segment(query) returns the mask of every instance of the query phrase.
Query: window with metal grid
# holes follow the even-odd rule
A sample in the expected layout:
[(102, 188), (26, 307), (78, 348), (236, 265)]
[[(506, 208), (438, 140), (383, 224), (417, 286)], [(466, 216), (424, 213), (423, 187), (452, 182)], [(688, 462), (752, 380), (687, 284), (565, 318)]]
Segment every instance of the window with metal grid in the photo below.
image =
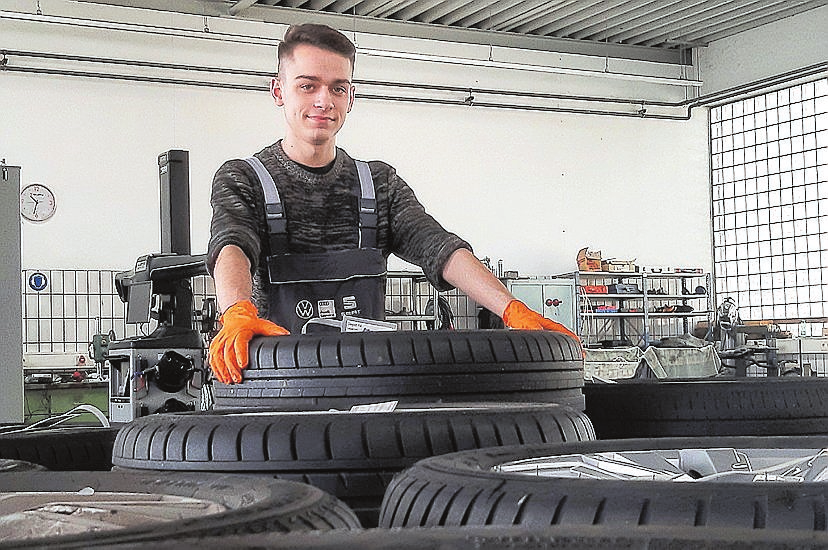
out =
[(717, 296), (721, 299), (728, 295), (737, 301), (742, 319), (769, 320), (782, 324), (804, 321), (823, 324), (828, 313), (828, 223), (828, 77), (716, 107), (711, 110), (712, 196), (714, 263)]

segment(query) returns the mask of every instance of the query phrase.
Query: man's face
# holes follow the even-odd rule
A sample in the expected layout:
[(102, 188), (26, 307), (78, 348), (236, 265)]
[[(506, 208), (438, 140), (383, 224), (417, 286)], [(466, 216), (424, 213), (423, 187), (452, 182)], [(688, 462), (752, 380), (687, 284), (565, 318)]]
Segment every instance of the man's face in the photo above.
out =
[(354, 100), (354, 88), (351, 83), (351, 65), (349, 59), (341, 55), (309, 45), (299, 45), (294, 50), (292, 56), (282, 60), (278, 77), (271, 82), (271, 91), (277, 105), (283, 107), (288, 129), (285, 139), (297, 143), (302, 142), (316, 146), (329, 144), (335, 140), (335, 136), (342, 126)]

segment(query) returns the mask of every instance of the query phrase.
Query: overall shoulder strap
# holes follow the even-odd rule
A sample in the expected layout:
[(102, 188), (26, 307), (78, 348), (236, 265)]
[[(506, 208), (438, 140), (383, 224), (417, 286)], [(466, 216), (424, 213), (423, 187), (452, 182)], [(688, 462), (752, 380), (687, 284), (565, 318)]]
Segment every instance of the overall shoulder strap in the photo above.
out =
[(274, 180), (261, 161), (254, 156), (243, 159), (255, 172), (263, 189), (265, 200), (265, 207), (268, 229), (270, 236), (270, 254), (287, 252), (287, 232), (283, 206)]
[(360, 199), (360, 211), (359, 248), (377, 248), (377, 210), (375, 188), (369, 165), (366, 161), (355, 160), (359, 179), (361, 192)]

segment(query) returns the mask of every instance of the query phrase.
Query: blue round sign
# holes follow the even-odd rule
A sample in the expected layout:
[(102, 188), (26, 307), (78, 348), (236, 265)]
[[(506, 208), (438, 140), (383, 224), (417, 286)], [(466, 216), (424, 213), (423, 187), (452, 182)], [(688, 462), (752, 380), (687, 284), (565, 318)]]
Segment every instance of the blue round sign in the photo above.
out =
[(48, 280), (45, 274), (40, 272), (36, 272), (31, 274), (28, 280), (28, 283), (31, 289), (37, 291), (41, 291), (45, 289), (48, 285)]

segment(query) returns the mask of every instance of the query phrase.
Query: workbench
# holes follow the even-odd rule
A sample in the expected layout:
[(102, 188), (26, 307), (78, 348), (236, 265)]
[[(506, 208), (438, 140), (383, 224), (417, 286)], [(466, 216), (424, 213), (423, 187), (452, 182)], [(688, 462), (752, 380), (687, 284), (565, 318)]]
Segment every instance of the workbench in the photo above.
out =
[[(99, 409), (106, 415), (108, 411), (108, 383), (104, 381), (83, 381), (79, 382), (41, 383), (24, 383), (25, 424), (29, 424), (67, 411), (81, 404), (87, 404), (92, 405)], [(75, 424), (86, 424), (95, 422), (91, 415), (86, 414), (67, 422)]]

